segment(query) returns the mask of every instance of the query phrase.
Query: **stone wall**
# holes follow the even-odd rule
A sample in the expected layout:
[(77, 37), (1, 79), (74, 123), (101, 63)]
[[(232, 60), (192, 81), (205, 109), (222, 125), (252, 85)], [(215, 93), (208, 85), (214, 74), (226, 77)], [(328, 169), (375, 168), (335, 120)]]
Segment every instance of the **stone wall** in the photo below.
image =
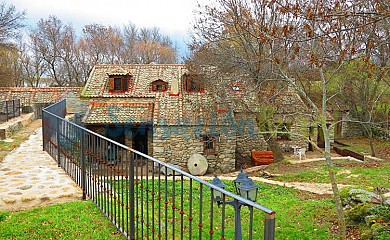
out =
[[(188, 159), (195, 153), (200, 153), (208, 160), (208, 168), (207, 173), (227, 173), (235, 170), (235, 151), (236, 147), (235, 132), (226, 127), (216, 126), (155, 126), (153, 134), (153, 157), (165, 162), (180, 166), (181, 169), (188, 171), (187, 166)], [(216, 149), (215, 154), (204, 154), (203, 150), (204, 146), (201, 136), (210, 133), (219, 137), (216, 140)]]
[(28, 114), (23, 114), (22, 116), (15, 118), (14, 118), (9, 121), (2, 124), (0, 128), (0, 139), (3, 140), (9, 137), (18, 131), (25, 127), (33, 121), (35, 117), (33, 112)]
[(236, 164), (237, 164), (236, 168), (243, 166), (251, 165), (251, 154), (252, 150), (267, 150), (267, 144), (264, 139), (262, 135), (259, 134), (259, 129), (256, 122), (256, 113), (235, 113), (236, 126), (237, 130), (236, 142), (237, 146), (236, 153)]
[(356, 119), (354, 119), (347, 115), (343, 117), (342, 128), (340, 137), (344, 138), (353, 137), (360, 137), (364, 135), (362, 124), (358, 123)]
[[(270, 150), (269, 147), (264, 138), (263, 135), (259, 134), (260, 131), (256, 121), (256, 113), (236, 113), (235, 117), (237, 125), (237, 143), (236, 158), (238, 167), (241, 165), (245, 166), (251, 164), (251, 151), (254, 150)], [(293, 151), (293, 146), (303, 147), (308, 148), (308, 142), (305, 138), (308, 134), (307, 120), (303, 119), (303, 120), (296, 122), (292, 120), (289, 136), (289, 140), (283, 140), (281, 139), (277, 140), (283, 152), (287, 153), (287, 154)]]

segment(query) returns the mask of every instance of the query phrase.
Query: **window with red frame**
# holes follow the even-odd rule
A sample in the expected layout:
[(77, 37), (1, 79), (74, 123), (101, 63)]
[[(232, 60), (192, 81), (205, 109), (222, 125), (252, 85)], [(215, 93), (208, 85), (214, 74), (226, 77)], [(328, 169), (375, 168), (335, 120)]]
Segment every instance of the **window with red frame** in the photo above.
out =
[(168, 83), (163, 81), (164, 80), (158, 79), (160, 80), (157, 80), (153, 82), (152, 83), (152, 91), (157, 92), (162, 92), (167, 91), (168, 87)]

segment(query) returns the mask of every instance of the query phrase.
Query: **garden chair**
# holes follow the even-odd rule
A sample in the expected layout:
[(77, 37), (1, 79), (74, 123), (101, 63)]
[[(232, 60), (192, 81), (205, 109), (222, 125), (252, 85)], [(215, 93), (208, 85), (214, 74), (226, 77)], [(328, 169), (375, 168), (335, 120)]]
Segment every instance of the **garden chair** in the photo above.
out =
[(305, 156), (306, 148), (301, 148), (297, 150), (299, 151), (298, 152), (299, 160), (302, 160), (303, 156), (305, 160), (306, 158), (306, 154)]

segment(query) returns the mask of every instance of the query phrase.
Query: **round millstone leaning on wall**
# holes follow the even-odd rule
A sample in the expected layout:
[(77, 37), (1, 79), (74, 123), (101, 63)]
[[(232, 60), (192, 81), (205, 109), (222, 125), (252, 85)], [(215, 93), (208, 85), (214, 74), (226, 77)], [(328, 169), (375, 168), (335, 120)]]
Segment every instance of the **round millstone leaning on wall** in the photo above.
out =
[(196, 176), (200, 176), (204, 175), (207, 171), (208, 167), (208, 163), (206, 159), (203, 155), (199, 154), (193, 154), (188, 160), (187, 165), (188, 169), (191, 174)]

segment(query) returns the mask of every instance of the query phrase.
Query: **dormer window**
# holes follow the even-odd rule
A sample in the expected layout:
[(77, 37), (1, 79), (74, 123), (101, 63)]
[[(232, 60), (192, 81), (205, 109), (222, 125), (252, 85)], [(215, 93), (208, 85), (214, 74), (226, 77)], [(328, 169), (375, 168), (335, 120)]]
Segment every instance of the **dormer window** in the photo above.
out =
[(108, 91), (111, 93), (115, 93), (128, 92), (131, 87), (131, 83), (132, 77), (129, 72), (121, 68), (117, 68), (107, 74), (109, 79), (108, 84)]
[(168, 87), (168, 83), (160, 79), (157, 80), (153, 82), (152, 83), (152, 91), (155, 92), (163, 92), (167, 91)]
[(185, 74), (183, 77), (183, 85), (184, 91), (189, 93), (194, 92), (204, 92), (204, 88), (199, 83), (194, 81), (192, 77), (188, 74)]
[(129, 91), (130, 85), (131, 76), (127, 75), (128, 76), (109, 76), (109, 82), (108, 86), (109, 88), (109, 92), (125, 92)]

